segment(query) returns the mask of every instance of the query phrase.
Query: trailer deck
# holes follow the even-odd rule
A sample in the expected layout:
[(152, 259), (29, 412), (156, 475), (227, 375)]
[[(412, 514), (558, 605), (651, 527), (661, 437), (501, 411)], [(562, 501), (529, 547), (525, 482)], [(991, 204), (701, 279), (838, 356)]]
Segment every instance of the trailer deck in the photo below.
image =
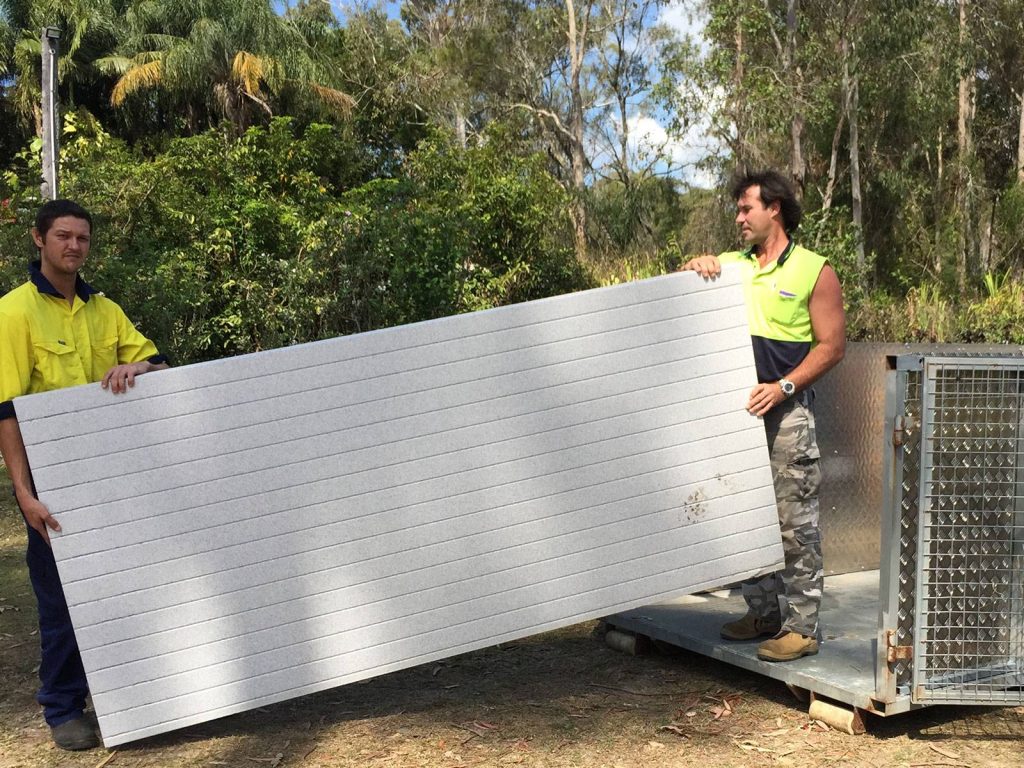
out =
[(721, 624), (745, 614), (746, 606), (738, 589), (709, 592), (680, 598), (667, 603), (648, 606), (606, 617), (605, 622), (611, 627), (702, 654), (781, 681), (789, 686), (882, 716), (896, 714), (914, 708), (907, 695), (888, 703), (875, 698), (879, 615), (879, 570), (826, 576), (821, 618), (822, 640), (818, 654), (787, 663), (767, 662), (758, 659), (756, 653), (758, 641), (732, 642), (719, 638)]

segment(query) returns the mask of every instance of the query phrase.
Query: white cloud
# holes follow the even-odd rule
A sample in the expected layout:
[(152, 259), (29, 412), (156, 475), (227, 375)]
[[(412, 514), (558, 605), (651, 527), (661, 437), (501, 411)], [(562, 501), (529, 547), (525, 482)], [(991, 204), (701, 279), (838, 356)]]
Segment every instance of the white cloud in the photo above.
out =
[(693, 125), (682, 138), (669, 138), (666, 128), (654, 118), (643, 114), (635, 114), (628, 119), (627, 123), (629, 131), (631, 152), (640, 159), (661, 155), (664, 159), (666, 167), (677, 169), (678, 176), (688, 184), (701, 187), (710, 187), (714, 185), (714, 179), (696, 166), (698, 162), (717, 150), (716, 143), (707, 136), (707, 125)]
[(706, 19), (701, 8), (695, 8), (694, 0), (673, 0), (660, 9), (658, 22), (676, 31), (679, 35), (690, 39), (699, 44), (702, 54), (708, 49), (703, 34), (706, 23)]

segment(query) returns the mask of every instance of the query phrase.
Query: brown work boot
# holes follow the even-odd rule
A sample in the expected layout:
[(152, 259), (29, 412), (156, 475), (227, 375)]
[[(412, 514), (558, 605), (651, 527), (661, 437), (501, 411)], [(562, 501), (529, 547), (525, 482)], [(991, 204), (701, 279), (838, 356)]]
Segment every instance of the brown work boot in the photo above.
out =
[(758, 658), (767, 661), (791, 661), (807, 655), (818, 654), (818, 644), (816, 638), (789, 631), (782, 631), (774, 638), (762, 642), (758, 647)]
[(723, 639), (740, 641), (754, 639), (761, 636), (772, 636), (778, 634), (781, 628), (781, 619), (764, 619), (749, 612), (740, 619), (725, 624), (721, 627), (720, 634)]

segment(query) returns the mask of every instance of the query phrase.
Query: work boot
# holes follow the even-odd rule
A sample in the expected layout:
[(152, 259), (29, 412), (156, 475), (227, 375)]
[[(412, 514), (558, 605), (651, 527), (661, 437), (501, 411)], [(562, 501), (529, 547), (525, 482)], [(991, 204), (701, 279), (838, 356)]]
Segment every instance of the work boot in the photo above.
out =
[(761, 636), (772, 636), (778, 634), (781, 628), (781, 619), (777, 617), (773, 619), (764, 619), (749, 612), (740, 619), (724, 624), (721, 628), (720, 633), (721, 637), (728, 640), (742, 641), (754, 639)]
[(818, 654), (818, 644), (816, 638), (789, 631), (783, 631), (773, 638), (759, 644), (757, 655), (759, 659), (767, 661), (791, 661), (807, 655)]
[(93, 725), (90, 720), (83, 716), (51, 727), (51, 732), (54, 743), (60, 748), (66, 750), (85, 750), (99, 746), (99, 741)]

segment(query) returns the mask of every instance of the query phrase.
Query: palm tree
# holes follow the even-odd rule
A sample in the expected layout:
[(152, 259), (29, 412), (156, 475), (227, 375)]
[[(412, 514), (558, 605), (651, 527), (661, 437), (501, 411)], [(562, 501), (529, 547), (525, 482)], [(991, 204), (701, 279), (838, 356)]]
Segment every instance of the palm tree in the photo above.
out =
[(145, 99), (151, 106), (184, 114), (187, 130), (193, 133), (224, 118), (239, 130), (274, 114), (281, 100), (290, 94), (306, 94), (338, 114), (346, 115), (353, 105), (351, 97), (334, 87), (335, 77), (291, 19), (277, 15), (268, 0), (144, 0), (128, 4), (124, 18), (124, 36), (116, 54), (97, 61), (95, 65), (118, 77), (110, 99), (115, 108), (128, 105), (132, 100)]
[(40, 97), (41, 33), (43, 27), (54, 26), (61, 30), (61, 53), (58, 63), (58, 80), (64, 92), (64, 99), (68, 105), (85, 104), (91, 107), (100, 102), (96, 97), (108, 88), (103, 75), (94, 65), (94, 60), (112, 51), (116, 41), (116, 11), (111, 0), (0, 0), (0, 10), (10, 34), (15, 37), (5, 75), (13, 78), (11, 91), (14, 108), (23, 119), (33, 121), (37, 134), (41, 127)]

